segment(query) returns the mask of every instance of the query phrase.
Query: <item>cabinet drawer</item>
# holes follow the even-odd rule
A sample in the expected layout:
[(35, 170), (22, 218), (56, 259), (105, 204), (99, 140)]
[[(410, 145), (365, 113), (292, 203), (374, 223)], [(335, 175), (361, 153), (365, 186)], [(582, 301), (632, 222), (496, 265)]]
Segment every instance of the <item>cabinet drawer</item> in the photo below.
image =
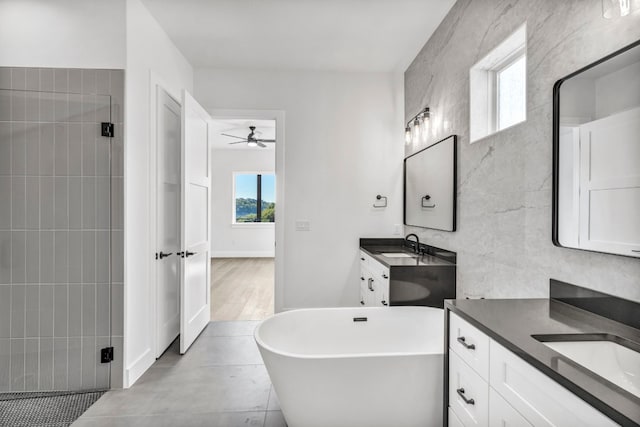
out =
[(486, 381), (489, 381), (489, 337), (485, 334), (452, 312), (450, 312), (449, 331), (449, 347), (458, 355)]
[(380, 279), (389, 278), (389, 268), (372, 257), (363, 251), (360, 251), (360, 262), (361, 268), (365, 268), (369, 270), (376, 279)]
[(377, 280), (389, 280), (389, 268), (384, 265), (378, 261), (372, 258), (370, 258), (368, 266), (373, 276)]
[(527, 421), (524, 417), (506, 402), (491, 386), (489, 389), (489, 426), (512, 427), (532, 427), (532, 424)]
[[(616, 426), (616, 423), (572, 393), (496, 342), (491, 339), (490, 346), (491, 359), (490, 372), (490, 384), (501, 396), (527, 420), (535, 427), (568, 425), (586, 427), (601, 427)], [(571, 420), (571, 424), (567, 424), (567, 420)]]
[(448, 410), (448, 426), (451, 427), (465, 427), (454, 412), (453, 411), (451, 407), (449, 407)]
[(448, 394), (450, 407), (464, 426), (468, 427), (475, 426), (488, 426), (488, 410), (489, 406), (488, 395), (488, 384), (455, 353), (449, 352), (449, 389)]
[(360, 251), (359, 257), (360, 259), (361, 266), (365, 266), (366, 268), (370, 268), (373, 263), (378, 263), (372, 257), (363, 251)]

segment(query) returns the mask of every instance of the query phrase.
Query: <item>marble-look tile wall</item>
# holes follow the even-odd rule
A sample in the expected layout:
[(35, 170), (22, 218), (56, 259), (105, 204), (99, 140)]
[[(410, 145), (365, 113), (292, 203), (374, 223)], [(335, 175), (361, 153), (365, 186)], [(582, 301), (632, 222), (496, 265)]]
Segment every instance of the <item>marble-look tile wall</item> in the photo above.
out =
[[(124, 72), (120, 70), (96, 70), (0, 67), (0, 391), (75, 390), (122, 386), (123, 246), (123, 123)], [(115, 360), (111, 366), (99, 363), (99, 350), (111, 342), (115, 349)], [(110, 140), (100, 136), (100, 122), (114, 122), (116, 136)]]
[[(636, 259), (555, 247), (551, 240), (552, 208), (552, 88), (555, 81), (640, 38), (640, 10), (624, 18), (607, 20), (602, 17), (602, 0), (459, 0), (405, 72), (405, 114), (408, 119), (425, 106), (431, 107), (432, 125), (431, 140), (425, 144), (406, 146), (406, 156), (450, 134), (459, 134), (458, 169), (458, 230), (452, 233), (409, 227), (404, 231), (416, 233), (429, 244), (455, 251), (458, 255), (458, 296), (515, 297), (547, 297), (549, 278), (563, 280), (640, 302), (640, 260)], [(469, 143), (469, 68), (526, 21), (527, 28), (527, 121), (472, 144)]]

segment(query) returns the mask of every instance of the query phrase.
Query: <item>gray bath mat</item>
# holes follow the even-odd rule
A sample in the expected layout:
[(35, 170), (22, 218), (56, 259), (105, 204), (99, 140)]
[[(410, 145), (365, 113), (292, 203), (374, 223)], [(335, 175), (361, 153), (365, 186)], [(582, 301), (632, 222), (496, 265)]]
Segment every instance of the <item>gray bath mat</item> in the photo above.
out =
[(41, 393), (0, 393), (0, 426), (5, 427), (68, 427), (106, 392), (98, 391), (96, 392), (74, 393), (65, 392)]

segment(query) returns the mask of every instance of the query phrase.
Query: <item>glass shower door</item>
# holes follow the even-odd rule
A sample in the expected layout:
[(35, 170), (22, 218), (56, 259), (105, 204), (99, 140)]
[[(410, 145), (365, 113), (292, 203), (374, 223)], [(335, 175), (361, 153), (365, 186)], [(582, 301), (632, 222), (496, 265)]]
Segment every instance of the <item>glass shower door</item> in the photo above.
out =
[(111, 180), (111, 138), (101, 135), (101, 122), (111, 122), (111, 96), (17, 90), (0, 90), (0, 392), (88, 390), (110, 388), (110, 364), (100, 361), (101, 348), (110, 347), (111, 335)]

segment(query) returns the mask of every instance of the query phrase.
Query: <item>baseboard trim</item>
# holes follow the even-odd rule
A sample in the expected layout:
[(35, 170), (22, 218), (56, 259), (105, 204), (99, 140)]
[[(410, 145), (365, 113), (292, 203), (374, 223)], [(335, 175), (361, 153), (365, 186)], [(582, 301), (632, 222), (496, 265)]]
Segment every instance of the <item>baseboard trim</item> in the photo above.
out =
[(275, 255), (274, 251), (217, 251), (210, 254), (211, 258), (273, 258)]
[(153, 364), (155, 362), (155, 358), (150, 348), (149, 348), (132, 363), (127, 368), (125, 372), (125, 381), (124, 388), (128, 388), (132, 386)]

